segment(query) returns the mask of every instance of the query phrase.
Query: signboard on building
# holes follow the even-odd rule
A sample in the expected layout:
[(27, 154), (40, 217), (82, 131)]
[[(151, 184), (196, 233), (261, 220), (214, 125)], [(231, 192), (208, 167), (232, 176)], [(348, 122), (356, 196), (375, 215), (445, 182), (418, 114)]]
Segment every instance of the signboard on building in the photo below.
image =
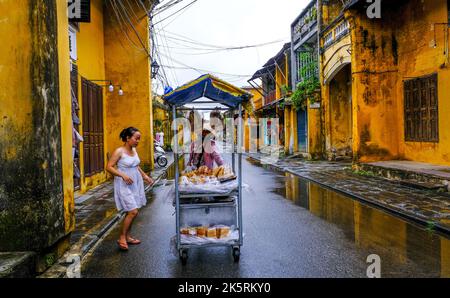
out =
[(321, 104), (319, 103), (321, 102), (314, 102), (316, 103), (311, 103), (310, 105), (310, 109), (320, 109)]
[(89, 23), (90, 21), (90, 0), (67, 0), (68, 4), (68, 17), (70, 22), (85, 22)]

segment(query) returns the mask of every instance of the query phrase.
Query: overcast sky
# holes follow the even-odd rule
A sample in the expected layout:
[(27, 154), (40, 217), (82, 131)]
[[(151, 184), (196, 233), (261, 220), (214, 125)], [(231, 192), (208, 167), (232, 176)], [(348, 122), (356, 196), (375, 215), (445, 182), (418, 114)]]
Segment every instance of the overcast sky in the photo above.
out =
[[(155, 16), (156, 35), (159, 46), (157, 48), (161, 54), (161, 63), (165, 65), (179, 67), (191, 66), (197, 68), (225, 74), (215, 74), (221, 78), (240, 87), (248, 85), (247, 81), (250, 77), (241, 77), (229, 75), (251, 75), (280, 50), (284, 43), (290, 41), (290, 25), (311, 0), (198, 0), (192, 5), (157, 25), (156, 23), (188, 4), (192, 0), (185, 0), (166, 11)], [(200, 76), (199, 72), (193, 70), (164, 68), (172, 89)], [(177, 40), (177, 38), (194, 40), (205, 44), (232, 47), (258, 44), (281, 40), (274, 44), (241, 50), (214, 51), (211, 46), (204, 46)], [(162, 83), (158, 83), (158, 91), (161, 92)], [(162, 0), (160, 6), (164, 4), (170, 0)]]

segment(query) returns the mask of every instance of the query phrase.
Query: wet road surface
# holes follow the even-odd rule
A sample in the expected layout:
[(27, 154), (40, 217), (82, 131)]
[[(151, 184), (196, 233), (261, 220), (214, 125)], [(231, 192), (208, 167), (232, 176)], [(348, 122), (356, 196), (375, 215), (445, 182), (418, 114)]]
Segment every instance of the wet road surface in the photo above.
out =
[(226, 247), (191, 249), (186, 266), (182, 266), (178, 256), (171, 253), (170, 240), (175, 234), (175, 218), (171, 198), (167, 197), (167, 187), (155, 188), (147, 205), (141, 211), (133, 226), (132, 234), (142, 240), (142, 244), (130, 247), (129, 252), (120, 252), (117, 247), (119, 225), (114, 229), (94, 251), (82, 268), (82, 277), (229, 277), (233, 278), (282, 277), (366, 277), (369, 264), (366, 260), (369, 255), (376, 254), (381, 257), (381, 277), (450, 277), (450, 238), (395, 217), (346, 197), (322, 188), (292, 175), (266, 169), (258, 163), (247, 160), (243, 162), (244, 182), (250, 186), (250, 190), (243, 193), (243, 216), (244, 242), (239, 263), (234, 263), (230, 248)]

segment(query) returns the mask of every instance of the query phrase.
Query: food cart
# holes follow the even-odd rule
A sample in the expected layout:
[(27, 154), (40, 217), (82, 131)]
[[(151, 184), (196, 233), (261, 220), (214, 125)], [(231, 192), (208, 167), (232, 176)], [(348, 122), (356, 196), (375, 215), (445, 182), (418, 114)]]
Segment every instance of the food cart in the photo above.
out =
[[(220, 181), (214, 180), (213, 184), (184, 187), (183, 181), (187, 181), (188, 177), (180, 177), (179, 164), (180, 154), (178, 141), (174, 141), (174, 157), (175, 173), (174, 190), (175, 196), (174, 201), (176, 221), (176, 233), (175, 240), (177, 252), (183, 265), (187, 263), (188, 249), (219, 246), (230, 246), (235, 263), (240, 260), (240, 248), (243, 244), (242, 213), (242, 153), (243, 135), (242, 104), (253, 96), (249, 93), (215, 77), (208, 74), (202, 76), (195, 80), (186, 84), (163, 96), (164, 101), (169, 104), (172, 110), (173, 119), (177, 119), (177, 111), (186, 110), (209, 111), (214, 109), (202, 106), (214, 103), (220, 104), (220, 108), (215, 107), (214, 110), (228, 110), (238, 114), (237, 141), (237, 149), (235, 146), (233, 137), (231, 158), (232, 162), (232, 171), (235, 179)], [(172, 125), (176, 137), (178, 132), (178, 125)], [(195, 107), (186, 108), (187, 104), (195, 104)], [(206, 97), (209, 101), (199, 100)], [(230, 129), (234, 135), (234, 127)], [(222, 169), (218, 169), (219, 174)]]

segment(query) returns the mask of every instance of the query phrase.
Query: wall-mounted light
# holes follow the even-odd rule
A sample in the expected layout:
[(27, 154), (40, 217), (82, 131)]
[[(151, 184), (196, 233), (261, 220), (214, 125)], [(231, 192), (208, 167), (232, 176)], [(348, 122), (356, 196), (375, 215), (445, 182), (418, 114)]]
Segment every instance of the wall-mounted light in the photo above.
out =
[(151, 77), (152, 79), (156, 78), (157, 75), (160, 67), (156, 60), (151, 63)]
[(95, 82), (109, 82), (109, 84), (107, 85), (100, 85), (98, 86), (104, 87), (108, 87), (108, 91), (112, 93), (115, 89), (114, 87), (118, 86), (119, 88), (118, 94), (119, 96), (123, 96), (124, 92), (121, 86), (122, 85), (114, 85), (111, 80), (90, 80), (88, 81)]
[(124, 92), (121, 86), (122, 85), (111, 85), (110, 84), (109, 89), (111, 92), (111, 87), (112, 87), (114, 91), (114, 87), (119, 87), (118, 94), (119, 96), (123, 96)]

